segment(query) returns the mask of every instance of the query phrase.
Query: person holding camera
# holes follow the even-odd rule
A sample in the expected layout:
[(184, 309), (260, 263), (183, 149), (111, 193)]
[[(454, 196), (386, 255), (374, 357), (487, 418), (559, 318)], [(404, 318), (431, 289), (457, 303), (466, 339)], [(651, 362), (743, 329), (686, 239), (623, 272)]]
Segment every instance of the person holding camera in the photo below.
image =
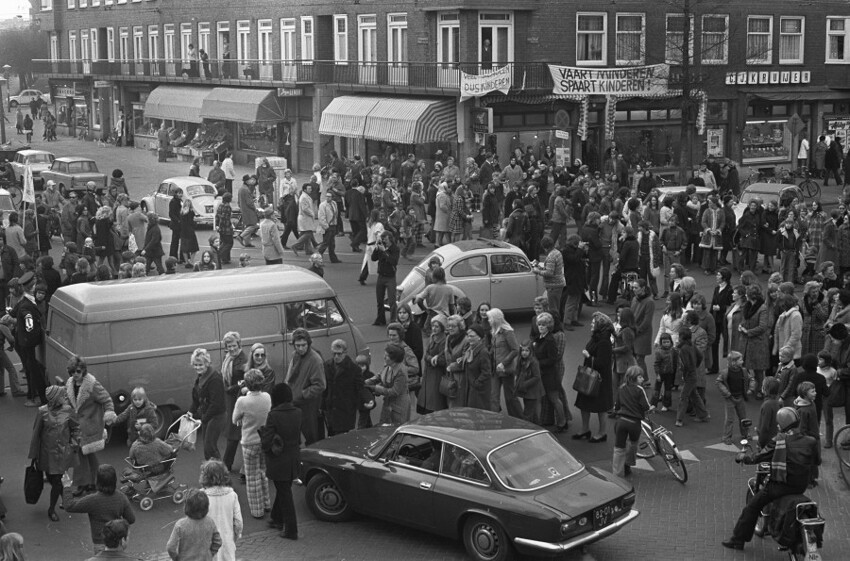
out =
[(396, 274), (400, 251), (391, 232), (383, 232), (377, 242), (370, 259), (377, 262), (378, 279), (376, 283), (376, 292), (377, 312), (376, 319), (373, 325), (379, 326), (386, 325), (386, 319), (384, 307), (385, 296), (389, 302), (391, 319), (396, 316), (396, 291), (397, 285)]

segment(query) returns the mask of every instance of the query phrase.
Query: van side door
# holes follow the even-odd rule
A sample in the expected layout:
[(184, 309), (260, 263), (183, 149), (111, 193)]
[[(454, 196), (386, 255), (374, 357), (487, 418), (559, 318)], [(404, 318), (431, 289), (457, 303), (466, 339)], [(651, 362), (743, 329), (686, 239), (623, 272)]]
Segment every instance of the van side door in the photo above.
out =
[(269, 364), (275, 372), (277, 382), (283, 381), (287, 365), (286, 348), (282, 335), (283, 330), (280, 306), (276, 305), (267, 305), (223, 310), (219, 312), (219, 328), (222, 338), (228, 331), (234, 331), (240, 334), (242, 342), (243, 351), (246, 357), (250, 357), (251, 347), (256, 343), (261, 343), (265, 348)]

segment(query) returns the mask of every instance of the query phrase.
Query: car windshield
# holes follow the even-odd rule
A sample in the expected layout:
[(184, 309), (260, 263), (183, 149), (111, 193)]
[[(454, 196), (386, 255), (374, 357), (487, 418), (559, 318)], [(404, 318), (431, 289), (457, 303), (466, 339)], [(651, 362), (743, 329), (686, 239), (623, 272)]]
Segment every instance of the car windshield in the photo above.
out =
[(779, 198), (779, 193), (771, 193), (755, 192), (745, 191), (741, 197), (741, 203), (748, 205), (752, 200), (760, 199), (765, 206), (771, 201), (776, 201), (778, 204)]
[(515, 490), (528, 491), (542, 488), (562, 480), (584, 468), (582, 463), (575, 458), (549, 433), (538, 433), (515, 441), (494, 450), (488, 456), (488, 463), (504, 486)]
[(41, 163), (53, 163), (54, 158), (51, 154), (43, 153), (34, 154), (28, 155), (26, 159), (26, 163), (30, 164)]
[(98, 169), (94, 161), (77, 161), (68, 163), (68, 172), (73, 174), (74, 173), (97, 173)]
[(10, 195), (0, 195), (0, 211), (9, 212), (14, 212), (17, 210), (12, 199)]
[(185, 188), (186, 194), (191, 197), (207, 194), (212, 195), (216, 195), (217, 193), (214, 187), (210, 185), (192, 185)]

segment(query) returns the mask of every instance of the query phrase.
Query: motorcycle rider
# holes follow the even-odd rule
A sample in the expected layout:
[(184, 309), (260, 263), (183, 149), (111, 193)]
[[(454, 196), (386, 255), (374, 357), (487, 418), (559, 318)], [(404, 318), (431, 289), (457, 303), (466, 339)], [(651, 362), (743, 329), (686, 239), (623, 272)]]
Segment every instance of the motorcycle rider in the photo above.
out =
[(745, 542), (751, 541), (759, 515), (764, 507), (775, 500), (788, 495), (801, 494), (806, 490), (813, 467), (821, 463), (819, 442), (813, 437), (800, 434), (799, 427), (800, 417), (792, 407), (783, 407), (777, 413), (776, 418), (779, 432), (763, 453), (736, 458), (736, 462), (742, 461), (747, 464), (754, 464), (770, 461), (771, 467), (768, 483), (757, 493), (753, 496), (743, 510), (734, 528), (732, 537), (721, 543), (725, 547), (732, 549), (743, 550)]

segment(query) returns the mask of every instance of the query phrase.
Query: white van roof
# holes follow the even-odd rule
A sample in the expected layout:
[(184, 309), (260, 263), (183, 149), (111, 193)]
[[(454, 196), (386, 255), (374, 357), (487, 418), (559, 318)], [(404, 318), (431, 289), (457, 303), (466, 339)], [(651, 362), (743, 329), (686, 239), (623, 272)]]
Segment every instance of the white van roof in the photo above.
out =
[(306, 269), (290, 265), (265, 265), (253, 267), (97, 282), (81, 283), (63, 287), (56, 291), (50, 301), (50, 308), (79, 323), (90, 323), (131, 319), (141, 317), (162, 316), (201, 311), (333, 297), (336, 293), (324, 279)]

